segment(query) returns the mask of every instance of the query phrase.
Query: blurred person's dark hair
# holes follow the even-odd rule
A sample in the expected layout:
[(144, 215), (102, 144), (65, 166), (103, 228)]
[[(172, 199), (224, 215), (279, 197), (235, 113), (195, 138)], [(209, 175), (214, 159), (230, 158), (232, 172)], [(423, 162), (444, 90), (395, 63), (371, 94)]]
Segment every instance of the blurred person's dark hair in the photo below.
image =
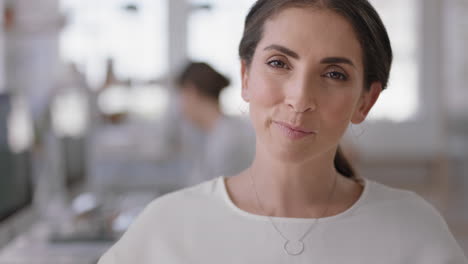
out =
[(217, 102), (221, 91), (230, 84), (229, 79), (215, 70), (209, 65), (205, 63), (201, 62), (190, 62), (184, 69), (178, 77), (177, 79), (177, 83), (180, 89), (184, 89), (191, 85), (202, 95), (211, 98)]

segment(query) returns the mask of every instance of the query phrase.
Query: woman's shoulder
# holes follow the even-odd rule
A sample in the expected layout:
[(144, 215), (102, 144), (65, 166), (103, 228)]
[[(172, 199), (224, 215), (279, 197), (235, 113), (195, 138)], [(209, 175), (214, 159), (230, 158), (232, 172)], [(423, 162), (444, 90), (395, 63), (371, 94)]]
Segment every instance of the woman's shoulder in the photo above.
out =
[(361, 215), (367, 215), (366, 219), (371, 223), (379, 227), (380, 232), (385, 233), (388, 240), (393, 239), (408, 246), (410, 251), (419, 252), (421, 256), (440, 258), (441, 262), (435, 262), (429, 261), (420, 263), (449, 263), (441, 260), (452, 259), (465, 259), (461, 250), (441, 213), (430, 203), (417, 193), (412, 191), (395, 188), (373, 181), (365, 180), (370, 186), (368, 191), (367, 206), (362, 207)]
[(440, 214), (434, 206), (414, 191), (392, 187), (375, 181), (366, 179), (366, 184), (369, 184), (365, 201), (362, 207), (365, 210), (378, 210), (380, 213), (391, 214), (396, 217), (407, 216), (414, 218), (425, 217), (431, 216), (437, 218), (441, 218)]
[(204, 214), (217, 209), (212, 209), (217, 199), (213, 199), (217, 190), (217, 185), (221, 177), (160, 196), (147, 205), (145, 208), (133, 222), (128, 229), (114, 246), (109, 251), (103, 258), (102, 263), (114, 263), (107, 258), (117, 258), (121, 260), (119, 263), (129, 263), (145, 257), (146, 252), (152, 251), (151, 247), (162, 247), (161, 243), (174, 236), (183, 235), (184, 229), (187, 223), (197, 215), (200, 215), (200, 209)]
[(387, 207), (391, 207), (395, 210), (406, 210), (410, 209), (416, 213), (436, 213), (437, 211), (432, 204), (427, 201), (421, 196), (415, 192), (411, 190), (403, 189), (394, 187), (375, 181), (366, 179), (366, 184), (369, 184), (368, 197), (367, 201), (370, 206), (376, 206), (385, 208)]
[(216, 199), (213, 199), (217, 194), (219, 187), (220, 181), (222, 177), (219, 177), (199, 183), (192, 186), (186, 187), (176, 191), (168, 193), (159, 197), (155, 199), (149, 204), (145, 210), (153, 212), (167, 211), (168, 210), (172, 211), (175, 209), (188, 209), (193, 208), (197, 204), (206, 204), (214, 201)]
[(451, 239), (452, 235), (446, 222), (438, 209), (414, 191), (406, 190), (392, 187), (373, 181), (366, 180), (370, 186), (368, 196), (366, 200), (366, 205), (362, 206), (362, 213), (379, 222), (386, 226), (390, 230), (407, 235), (414, 234), (418, 234), (414, 238), (420, 237), (422, 233), (428, 239), (435, 241), (447, 238)]

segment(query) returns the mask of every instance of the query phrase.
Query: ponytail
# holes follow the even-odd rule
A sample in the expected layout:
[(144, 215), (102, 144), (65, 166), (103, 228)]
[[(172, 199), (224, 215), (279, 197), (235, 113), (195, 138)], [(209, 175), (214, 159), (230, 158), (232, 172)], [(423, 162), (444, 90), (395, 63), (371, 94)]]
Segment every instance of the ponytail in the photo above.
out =
[(354, 169), (350, 163), (346, 158), (343, 153), (340, 146), (339, 145), (334, 159), (334, 164), (335, 168), (339, 173), (348, 178), (356, 178), (356, 174)]

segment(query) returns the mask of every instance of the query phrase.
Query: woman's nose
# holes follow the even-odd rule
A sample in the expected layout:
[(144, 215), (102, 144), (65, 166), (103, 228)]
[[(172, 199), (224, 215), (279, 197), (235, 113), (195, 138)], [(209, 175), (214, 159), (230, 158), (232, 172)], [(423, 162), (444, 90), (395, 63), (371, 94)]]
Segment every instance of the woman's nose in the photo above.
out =
[(316, 110), (317, 106), (315, 101), (316, 97), (314, 90), (312, 86), (313, 86), (311, 81), (304, 77), (289, 84), (286, 90), (286, 94), (285, 98), (286, 100), (286, 104), (294, 111), (298, 113), (303, 113), (312, 111)]

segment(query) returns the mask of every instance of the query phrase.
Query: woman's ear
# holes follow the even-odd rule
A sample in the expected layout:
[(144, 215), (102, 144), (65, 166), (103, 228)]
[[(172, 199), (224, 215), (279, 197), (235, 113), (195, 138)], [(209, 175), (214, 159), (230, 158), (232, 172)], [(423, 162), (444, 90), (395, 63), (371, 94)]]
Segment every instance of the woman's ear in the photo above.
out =
[(241, 60), (241, 76), (242, 86), (241, 95), (243, 99), (245, 102), (249, 102), (250, 100), (248, 85), (248, 73), (249, 67), (245, 61), (246, 60)]
[(363, 122), (367, 116), (373, 106), (379, 97), (380, 94), (382, 90), (382, 84), (379, 82), (373, 82), (368, 90), (363, 91), (363, 92), (360, 98), (356, 109), (354, 113), (353, 114), (351, 121), (354, 124), (358, 124)]

